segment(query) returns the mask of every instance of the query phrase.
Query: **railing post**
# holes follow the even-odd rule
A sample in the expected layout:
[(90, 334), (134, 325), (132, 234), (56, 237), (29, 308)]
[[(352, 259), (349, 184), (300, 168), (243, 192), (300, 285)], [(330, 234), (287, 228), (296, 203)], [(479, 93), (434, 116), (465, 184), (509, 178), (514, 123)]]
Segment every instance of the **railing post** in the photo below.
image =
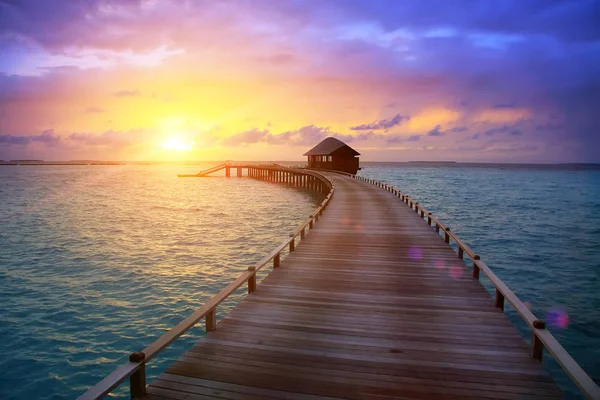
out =
[(504, 296), (496, 287), (496, 298), (495, 305), (496, 307), (502, 309), (500, 310), (504, 310)]
[(206, 315), (206, 332), (215, 331), (216, 329), (216, 311), (213, 307), (213, 309), (209, 311)]
[(295, 239), (294, 234), (290, 234), (290, 236), (292, 239), (289, 245), (289, 251), (290, 253), (294, 251), (295, 251)]
[(435, 230), (436, 228), (436, 233), (439, 233), (440, 229), (440, 227), (438, 223), (436, 221), (436, 226)]
[(305, 235), (305, 227), (303, 227), (300, 233), (300, 236), (301, 240), (304, 239)]
[(313, 217), (311, 214), (309, 222), (309, 229), (313, 229)]
[(280, 266), (280, 253), (278, 253), (274, 256), (273, 261), (273, 267), (275, 268), (279, 268)]
[(445, 231), (445, 238), (444, 236), (445, 243), (449, 243), (450, 238), (449, 235), (450, 228), (447, 227)]
[(475, 262), (475, 260), (480, 260), (480, 256), (479, 255), (475, 255), (473, 258), (473, 272), (472, 274), (473, 278), (478, 279), (479, 281), (480, 273), (480, 269)]
[(462, 246), (459, 245), (458, 252), (458, 257), (459, 259), (463, 259), (464, 251), (462, 247)]
[[(254, 273), (248, 280), (248, 293), (252, 293), (256, 291), (256, 274)], [(249, 267), (248, 266), (248, 271), (255, 271), (255, 267), (253, 266)]]
[(427, 222), (429, 226), (430, 224), (430, 227), (432, 222), (431, 213), (428, 213), (428, 218)]
[(543, 357), (544, 346), (542, 342), (536, 334), (536, 329), (545, 329), (545, 322), (540, 320), (535, 320), (533, 323), (532, 335), (531, 344), (531, 357), (541, 362)]
[(415, 213), (419, 214), (417, 213), (419, 213), (419, 208), (418, 204), (420, 203), (416, 202), (415, 205)]
[(134, 362), (141, 362), (142, 364), (136, 372), (130, 376), (130, 395), (131, 399), (140, 398), (146, 396), (146, 387), (145, 358), (145, 353), (141, 352), (136, 352), (129, 355), (129, 361)]

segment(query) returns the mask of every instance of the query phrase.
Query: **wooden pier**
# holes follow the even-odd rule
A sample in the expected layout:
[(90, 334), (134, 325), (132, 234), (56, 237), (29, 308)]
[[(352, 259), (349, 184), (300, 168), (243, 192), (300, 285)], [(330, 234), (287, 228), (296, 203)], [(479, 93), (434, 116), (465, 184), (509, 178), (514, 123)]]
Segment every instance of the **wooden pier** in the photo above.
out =
[[(324, 200), (311, 216), (273, 251), (190, 316), (141, 352), (133, 353), (129, 361), (79, 398), (100, 399), (129, 377), (132, 398), (159, 399), (455, 399), (551, 399), (564, 397), (540, 362), (545, 350), (554, 357), (588, 398), (600, 398), (600, 390), (539, 321), (472, 250), (449, 229), (405, 193), (384, 184), (351, 175), (272, 166), (242, 166), (222, 165), (220, 169), (246, 168), (250, 177), (310, 188), (323, 193)], [(144, 366), (158, 353), (203, 318), (208, 334), (147, 386)], [(241, 285), (247, 284), (249, 293), (230, 314), (217, 323), (215, 308)], [(505, 300), (513, 306), (533, 330), (531, 344), (525, 342), (503, 313)], [(484, 274), (497, 288), (492, 298), (478, 280)], [(272, 263), (273, 269), (265, 280), (257, 284), (256, 271)], [(458, 244), (458, 254), (447, 244), (452, 240)], [(471, 258), (475, 267), (469, 268), (462, 258)], [(289, 249), (289, 256), (282, 258), (283, 249)]]

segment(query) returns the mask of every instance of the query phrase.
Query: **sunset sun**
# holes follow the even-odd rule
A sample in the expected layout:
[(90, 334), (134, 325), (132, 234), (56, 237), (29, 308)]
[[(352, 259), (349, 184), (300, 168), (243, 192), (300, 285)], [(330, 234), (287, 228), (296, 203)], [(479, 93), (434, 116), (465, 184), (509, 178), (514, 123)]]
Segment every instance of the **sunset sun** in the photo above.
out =
[(181, 137), (174, 136), (166, 139), (159, 144), (159, 146), (166, 150), (182, 152), (189, 151), (193, 150), (195, 143), (194, 141), (188, 141), (181, 138)]

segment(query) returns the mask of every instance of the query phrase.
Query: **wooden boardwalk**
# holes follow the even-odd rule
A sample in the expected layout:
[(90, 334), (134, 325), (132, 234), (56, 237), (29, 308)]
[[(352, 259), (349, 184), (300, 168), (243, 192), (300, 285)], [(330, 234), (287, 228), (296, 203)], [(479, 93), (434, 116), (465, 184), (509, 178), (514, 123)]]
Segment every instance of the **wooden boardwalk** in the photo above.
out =
[(296, 248), (269, 276), (211, 331), (148, 386), (146, 399), (305, 399), (328, 398), (361, 399), (452, 399), (491, 398), (496, 399), (563, 398), (562, 394), (540, 363), (531, 358), (527, 345), (491, 297), (441, 237), (416, 214), (393, 194), (362, 181), (331, 173), (326, 175), (335, 183), (335, 195), (317, 225)]

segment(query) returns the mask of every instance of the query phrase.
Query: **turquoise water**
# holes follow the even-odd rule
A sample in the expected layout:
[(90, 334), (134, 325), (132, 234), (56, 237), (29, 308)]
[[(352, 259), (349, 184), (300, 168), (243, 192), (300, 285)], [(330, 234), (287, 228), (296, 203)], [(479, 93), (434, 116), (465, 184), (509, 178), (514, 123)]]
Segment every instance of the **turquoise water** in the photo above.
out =
[[(482, 259), (531, 309), (538, 318), (546, 320), (557, 339), (596, 382), (600, 382), (600, 171), (538, 168), (443, 167), (411, 166), (407, 164), (367, 164), (359, 174), (392, 184), (411, 196), (457, 233)], [(549, 355), (544, 354), (544, 363), (569, 397), (577, 397), (577, 390)], [(508, 316), (526, 339), (530, 340), (530, 332), (517, 314), (507, 306)]]
[[(44, 167), (5, 167), (0, 167), (0, 322), (0, 399), (70, 399), (76, 397), (124, 362), (131, 351), (139, 351), (179, 322), (274, 248), (314, 210), (321, 199), (306, 191), (245, 178), (226, 178), (178, 179), (175, 174), (196, 172), (204, 166), (189, 168), (160, 166)], [(199, 325), (149, 364), (147, 374), (154, 376), (203, 335), (203, 325)], [(219, 309), (219, 318), (232, 307), (246, 289), (242, 288)], [(128, 399), (127, 386), (116, 393)]]
[[(315, 208), (320, 199), (305, 191), (250, 179), (223, 178), (176, 179), (176, 173), (198, 171), (200, 167), (146, 166), (58, 167), (5, 167), (0, 167), (0, 366), (0, 399), (67, 399), (76, 397), (123, 362), (131, 351), (138, 351), (173, 326), (273, 248)], [(600, 172), (521, 168), (432, 167), (366, 163), (361, 174), (392, 183), (415, 198), (459, 234), (541, 319), (559, 314), (558, 326), (549, 328), (590, 375), (600, 377)], [(201, 324), (150, 363), (148, 374), (153, 377), (202, 335)], [(548, 368), (559, 383), (567, 382), (559, 368), (545, 357)], [(243, 289), (218, 311), (221, 317), (240, 297)], [(509, 316), (525, 335), (529, 336), (518, 316), (508, 309)], [(117, 395), (128, 396), (124, 388)]]

